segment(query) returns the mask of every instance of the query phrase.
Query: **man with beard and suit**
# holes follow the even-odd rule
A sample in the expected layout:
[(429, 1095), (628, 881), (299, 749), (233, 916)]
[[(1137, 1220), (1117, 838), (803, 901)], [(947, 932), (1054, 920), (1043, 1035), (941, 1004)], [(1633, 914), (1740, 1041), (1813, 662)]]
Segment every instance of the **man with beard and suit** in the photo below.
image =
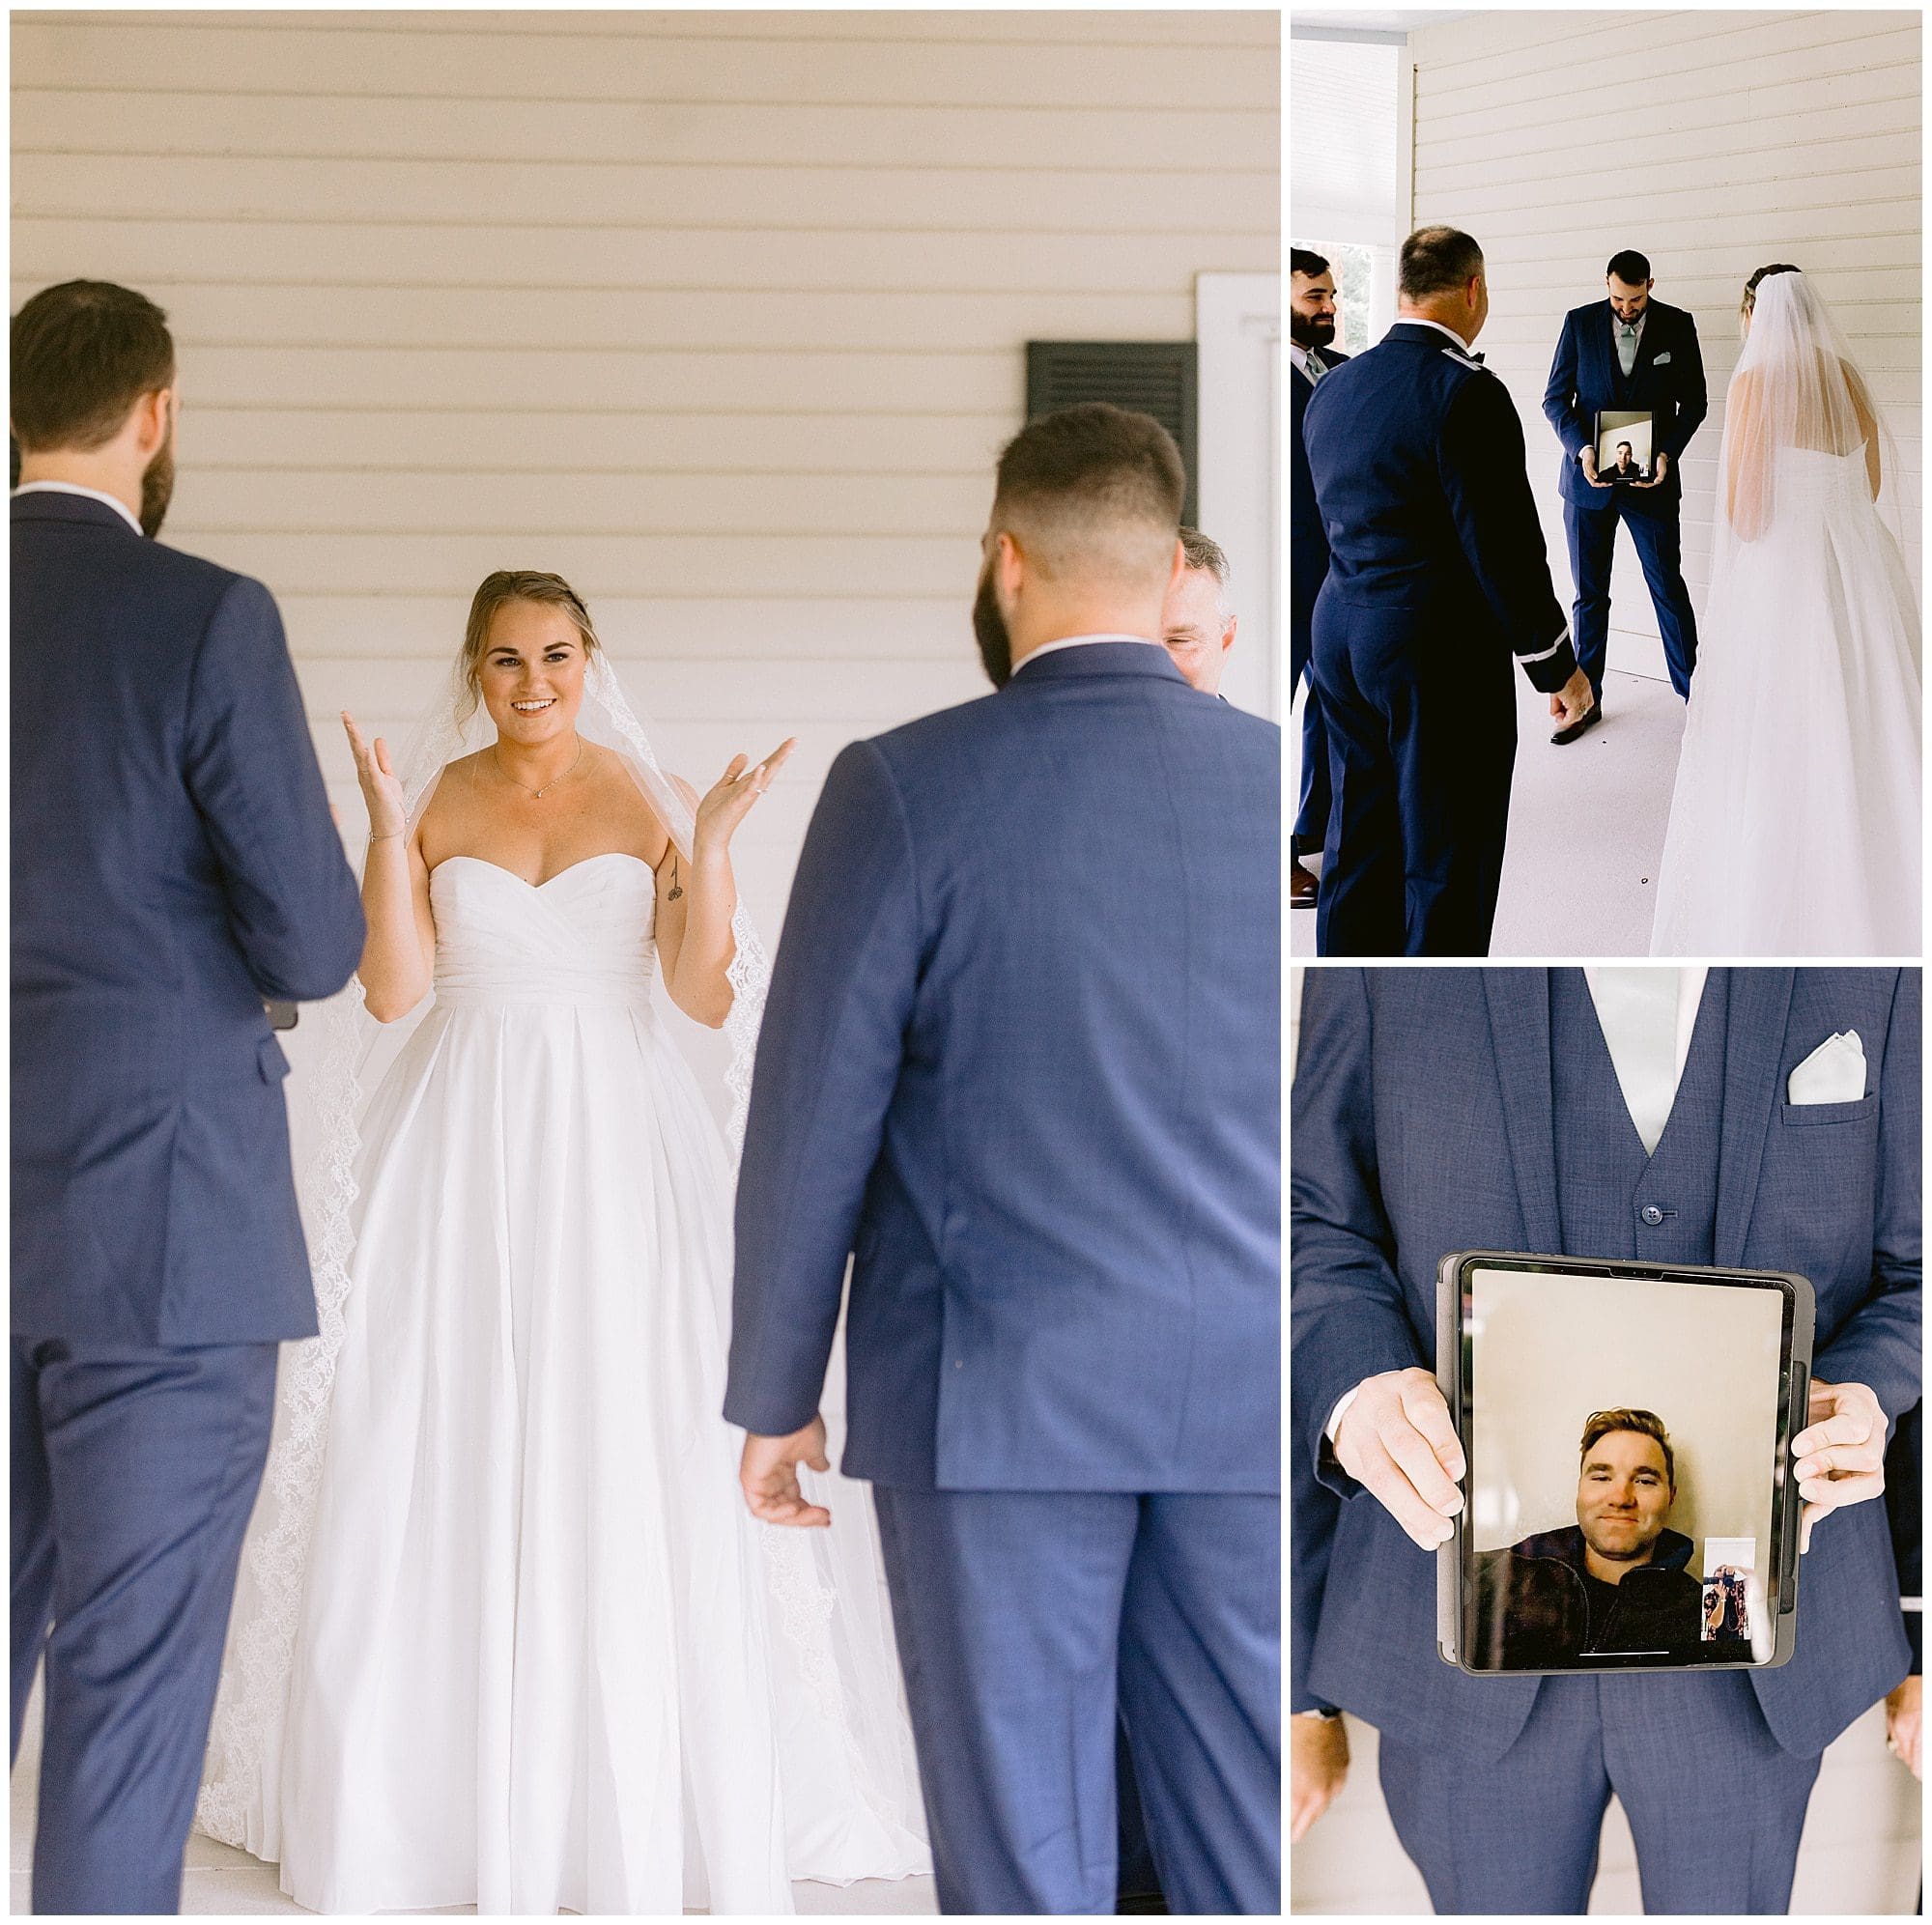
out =
[(780, 1526), (824, 1521), (799, 1494), (795, 1466), (825, 1461), (818, 1401), (846, 1280), (847, 1475), (872, 1481), (943, 1911), (1108, 1913), (1118, 1904), (1116, 1741), (1122, 1721), (1160, 1885), (1175, 1912), (1279, 1912), (1279, 728), (1189, 686), (1160, 642), (1162, 607), (1185, 566), (1179, 529), (1185, 476), (1172, 438), (1150, 417), (1090, 403), (1032, 421), (1001, 454), (973, 621), (994, 694), (847, 747), (833, 764), (801, 852), (763, 1020), (737, 1198), (734, 1303), (725, 1416), (748, 1431), (742, 1479), (753, 1514)]
[(275, 605), (261, 584), (156, 542), (174, 476), (175, 353), (161, 311), (136, 292), (77, 280), (34, 295), (12, 320), (12, 420), (22, 462), (13, 510), (12, 1744), (16, 1755), (33, 1675), (44, 1656), (44, 1725), (33, 1882), (34, 1911), (75, 1913), (174, 1912), (242, 1540), (269, 1446), (278, 1344), (316, 1333), (316, 1310), (290, 1165), (282, 1058), (263, 1002), (330, 996), (355, 969), (365, 931), (355, 883), (333, 824)]
[[(1634, 1830), (1647, 1912), (1783, 1913), (1807, 1802), (1825, 1747), (1901, 1679), (1908, 1662), (1881, 1493), (1889, 1417), (1918, 1401), (1920, 1379), (1921, 987), (1918, 969), (1639, 968), (1308, 971), (1294, 1086), (1292, 1278), (1293, 1420), (1321, 1479), (1342, 1503), (1309, 1665), (1312, 1689), (1379, 1729), (1382, 1788), (1397, 1831), (1441, 1912), (1581, 1913), (1587, 1907), (1604, 1814), (1614, 1793)], [(1813, 1283), (1817, 1330), (1807, 1423), (1791, 1442), (1801, 1518), (1803, 1621), (1788, 1663), (1753, 1669), (1472, 1679), (1436, 1654), (1436, 1550), (1452, 1536), (1467, 1464), (1435, 1375), (1437, 1268), (1443, 1253), (1466, 1247), (1799, 1272)]]
[(1527, 483), (1521, 427), (1508, 391), (1470, 350), (1490, 312), (1483, 254), (1472, 238), (1449, 227), (1425, 227), (1410, 236), (1400, 252), (1400, 319), (1380, 343), (1325, 375), (1306, 402), (1304, 444), (1330, 556), (1313, 619), (1314, 672), (1335, 785), (1318, 909), (1318, 948), (1324, 956), (1487, 954), (1502, 868), (1516, 741), (1512, 658), (1567, 726), (1591, 700), (1551, 585), (1540, 524)]
[(1303, 439), (1303, 426), (1308, 398), (1324, 375), (1351, 358), (1332, 346), (1337, 327), (1336, 285), (1329, 262), (1310, 249), (1292, 248), (1290, 317), (1291, 595), (1291, 693), (1307, 678), (1301, 737), (1297, 809), (1291, 842), (1290, 899), (1293, 907), (1314, 907), (1319, 890), (1314, 875), (1302, 866), (1301, 858), (1321, 853), (1325, 840), (1331, 797), (1327, 746), (1310, 665), (1314, 609), (1328, 564), (1328, 550), (1313, 490)]
[[(1693, 317), (1653, 298), (1650, 263), (1634, 249), (1614, 254), (1606, 268), (1607, 304), (1595, 300), (1566, 315), (1545, 394), (1544, 411), (1566, 450), (1559, 477), (1574, 584), (1573, 631), (1577, 659), (1596, 697), (1588, 712), (1555, 730), (1550, 740), (1567, 745), (1603, 719), (1602, 686), (1606, 658), (1614, 540), (1619, 522), (1631, 531), (1653, 601), (1673, 688), (1687, 700), (1697, 651), (1695, 619), (1681, 567), (1679, 462), (1707, 410), (1705, 375)], [(1603, 410), (1649, 410), (1653, 416), (1651, 479), (1616, 486), (1597, 471), (1596, 418)]]

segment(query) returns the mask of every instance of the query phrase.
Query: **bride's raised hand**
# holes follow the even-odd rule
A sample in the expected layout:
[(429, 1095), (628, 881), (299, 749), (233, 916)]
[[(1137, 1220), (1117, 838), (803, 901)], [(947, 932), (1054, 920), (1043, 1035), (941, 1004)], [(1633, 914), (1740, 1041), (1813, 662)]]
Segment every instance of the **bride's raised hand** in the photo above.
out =
[(701, 798), (696, 807), (694, 833), (695, 845), (723, 851), (758, 796), (765, 792), (794, 748), (797, 739), (789, 738), (759, 763), (748, 765), (748, 757), (741, 753), (734, 757), (717, 783)]
[(402, 784), (392, 767), (386, 741), (379, 736), (371, 747), (348, 710), (340, 713), (355, 761), (357, 776), (368, 810), (371, 838), (384, 839), (401, 833), (407, 824)]

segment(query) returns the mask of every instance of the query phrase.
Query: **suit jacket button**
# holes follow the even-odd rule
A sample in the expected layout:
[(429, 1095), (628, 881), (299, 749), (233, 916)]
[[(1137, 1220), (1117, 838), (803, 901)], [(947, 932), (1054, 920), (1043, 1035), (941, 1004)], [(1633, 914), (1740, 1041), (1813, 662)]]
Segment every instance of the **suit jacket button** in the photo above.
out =
[(1662, 1222), (1664, 1212), (1657, 1205), (1651, 1204), (1643, 1207), (1640, 1213), (1642, 1221), (1647, 1225), (1655, 1227)]

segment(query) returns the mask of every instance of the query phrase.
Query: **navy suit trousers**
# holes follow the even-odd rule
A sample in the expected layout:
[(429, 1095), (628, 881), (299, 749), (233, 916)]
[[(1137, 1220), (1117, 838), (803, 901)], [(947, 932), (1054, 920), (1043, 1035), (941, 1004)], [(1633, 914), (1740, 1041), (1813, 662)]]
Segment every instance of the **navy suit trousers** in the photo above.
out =
[(934, 1855), (941, 1911), (950, 1913), (1111, 1913), (1116, 1908), (1118, 1834), (1116, 1731), (1124, 1724), (1152, 1855), (1171, 1911), (1274, 1915), (1280, 1911), (1279, 1499), (1262, 1495), (966, 1492), (875, 1486), (874, 1494)]
[(1517, 743), (1511, 658), (1498, 641), (1486, 650), (1448, 613), (1347, 604), (1324, 591), (1315, 624), (1315, 671), (1328, 741), (1334, 798), (1318, 908), (1318, 949), (1324, 956), (1431, 955), (1482, 956), (1488, 952), (1500, 881)]
[(1637, 512), (1620, 498), (1600, 509), (1583, 508), (1566, 498), (1564, 512), (1576, 598), (1573, 608), (1573, 636), (1577, 661), (1600, 696), (1606, 657), (1614, 542), (1619, 520), (1631, 532), (1653, 602), (1672, 685), (1680, 696), (1688, 698), (1697, 646), (1695, 618), (1681, 567), (1681, 535), (1678, 515)]
[(61, 1913), (172, 1913), (178, 1910), (182, 1862), (203, 1766), (239, 1557), (270, 1443), (277, 1349), (275, 1344), (147, 1349), (66, 1340), (14, 1341), (12, 1354), (12, 1752), (17, 1755), (28, 1690), (45, 1653), (44, 1729), (33, 1882), (33, 1911)]
[(1292, 856), (1319, 854), (1324, 847), (1332, 796), (1326, 738), (1312, 670), (1312, 596), (1309, 608), (1295, 608), (1291, 641), (1292, 665), (1290, 698), (1306, 677), (1307, 689), (1302, 717), (1297, 809), (1293, 828)]
[(1422, 1873), (1438, 1914), (1583, 1914), (1595, 1876), (1603, 1819), (1613, 1792), (1626, 1811), (1635, 1843), (1645, 1913), (1779, 1914), (1787, 1912), (1804, 1813), (1821, 1759), (1788, 1753), (1774, 1740), (1746, 1673), (1547, 1677), (1520, 1736), (1497, 1763), (1474, 1762), (1453, 1745), (1381, 1741), (1380, 1772), (1386, 1803), (1404, 1847)]

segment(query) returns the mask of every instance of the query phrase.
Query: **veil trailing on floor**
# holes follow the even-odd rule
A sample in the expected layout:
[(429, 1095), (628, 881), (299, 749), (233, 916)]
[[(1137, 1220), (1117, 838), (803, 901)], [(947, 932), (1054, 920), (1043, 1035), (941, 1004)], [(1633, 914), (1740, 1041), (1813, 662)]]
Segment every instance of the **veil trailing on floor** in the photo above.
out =
[[(434, 1001), (384, 1027), (366, 1014), (358, 979), (314, 1012), (323, 1030), (322, 1062), (306, 1088), (296, 1093), (298, 1139), (316, 1143), (299, 1190), (318, 1306), (319, 1335), (282, 1348), (271, 1447), (241, 1566), (195, 1825), (204, 1832), (273, 1862), (282, 1856), (279, 1783), (286, 1711), (354, 1257), (356, 1183), (365, 1104)], [(927, 1869), (919, 1788), (902, 1701), (869, 1492), (840, 1476), (799, 1473), (836, 1518), (829, 1531), (753, 1525), (766, 1570), (777, 1729), (782, 1734), (838, 1735), (843, 1774), (867, 1805), (889, 1859), (830, 1876), (900, 1876)], [(688, 792), (666, 772), (603, 649), (589, 652), (578, 734), (614, 752), (689, 863), (696, 815)], [(410, 835), (414, 833), (446, 767), (495, 741), (495, 729), (458, 665), (440, 697), (412, 730), (397, 765)], [(763, 945), (741, 902), (733, 916), (732, 1005), (724, 1027), (729, 1050), (727, 1144), (734, 1168), (742, 1145), (754, 1052), (771, 970)], [(836, 1361), (825, 1411), (834, 1461), (843, 1439), (842, 1386)], [(720, 1326), (729, 1327), (729, 1276), (720, 1278)]]

